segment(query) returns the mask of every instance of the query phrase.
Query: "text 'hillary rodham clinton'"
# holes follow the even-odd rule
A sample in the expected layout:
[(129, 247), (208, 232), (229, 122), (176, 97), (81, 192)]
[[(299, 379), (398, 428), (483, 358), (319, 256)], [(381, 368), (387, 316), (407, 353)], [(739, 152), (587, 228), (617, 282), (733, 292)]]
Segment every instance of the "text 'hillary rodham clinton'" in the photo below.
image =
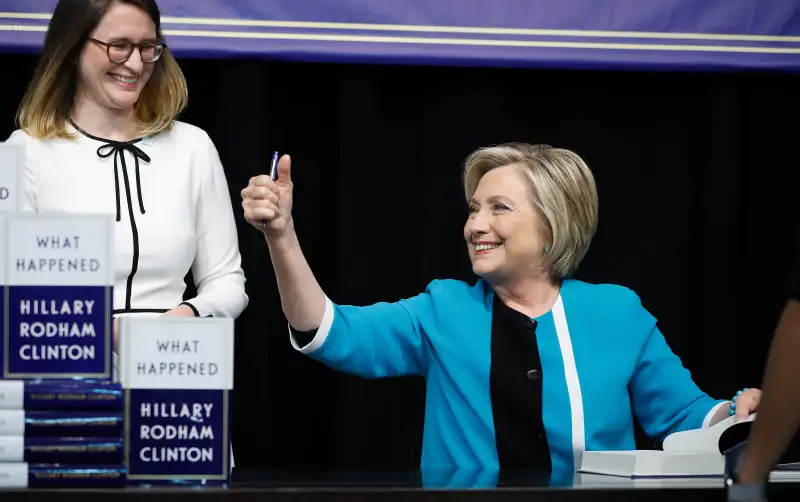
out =
[[(59, 319), (63, 319), (67, 316), (84, 317), (93, 315), (95, 300), (86, 300), (75, 299), (62, 301), (50, 300), (19, 300), (19, 314), (24, 319), (29, 317), (34, 320), (24, 320), (19, 323), (19, 338), (96, 338), (95, 325), (91, 322), (85, 322), (65, 321), (55, 322), (44, 320), (48, 317), (54, 316)], [(22, 344), (19, 349), (19, 355), (22, 360), (93, 360), (96, 356), (96, 347), (91, 344), (81, 344), (40, 345)]]
[[(136, 373), (140, 375), (203, 376), (212, 376), (217, 374), (219, 370), (217, 363), (213, 362), (194, 361), (190, 362), (176, 361), (160, 361), (156, 363), (148, 362), (137, 362)], [(198, 353), (199, 341), (156, 340), (157, 352), (161, 353), (184, 354), (193, 354)]]
[[(144, 463), (161, 462), (214, 462), (214, 447), (202, 444), (215, 441), (214, 421), (212, 411), (215, 404), (202, 402), (183, 403), (165, 402), (146, 402), (140, 404), (140, 418), (157, 419), (152, 423), (142, 423), (139, 428), (139, 439), (143, 441), (162, 441), (169, 445), (153, 445), (142, 447), (139, 452), (139, 459)], [(159, 419), (177, 421), (177, 423), (160, 423)], [(180, 444), (182, 441), (189, 444)], [(192, 422), (189, 424), (180, 422)]]
[[(90, 272), (95, 272), (99, 270), (100, 266), (100, 261), (95, 258), (77, 257), (79, 258), (60, 258), (49, 257), (36, 259), (20, 258), (16, 258), (16, 272), (67, 272), (71, 273)], [(44, 249), (76, 250), (80, 248), (80, 236), (36, 236), (37, 248)]]

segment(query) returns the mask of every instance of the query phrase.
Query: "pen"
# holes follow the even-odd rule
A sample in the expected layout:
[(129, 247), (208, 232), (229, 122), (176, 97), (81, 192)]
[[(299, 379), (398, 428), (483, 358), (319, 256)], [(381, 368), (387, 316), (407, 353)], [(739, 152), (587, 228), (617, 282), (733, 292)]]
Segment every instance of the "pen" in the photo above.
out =
[(273, 181), (276, 181), (278, 176), (278, 172), (277, 168), (278, 164), (279, 154), (276, 150), (273, 154), (270, 169), (270, 176)]

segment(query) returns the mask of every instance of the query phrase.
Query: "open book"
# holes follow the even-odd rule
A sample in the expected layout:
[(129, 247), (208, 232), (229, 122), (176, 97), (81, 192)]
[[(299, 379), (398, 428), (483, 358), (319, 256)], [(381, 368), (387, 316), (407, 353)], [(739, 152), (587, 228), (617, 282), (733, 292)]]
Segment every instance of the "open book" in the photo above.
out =
[(737, 423), (734, 417), (729, 417), (711, 427), (679, 432), (668, 436), (663, 443), (663, 450), (603, 451), (590, 451), (584, 452), (579, 472), (636, 478), (679, 477), (722, 477), (725, 473), (725, 451), (739, 443), (746, 440), (756, 414), (752, 414), (747, 420)]

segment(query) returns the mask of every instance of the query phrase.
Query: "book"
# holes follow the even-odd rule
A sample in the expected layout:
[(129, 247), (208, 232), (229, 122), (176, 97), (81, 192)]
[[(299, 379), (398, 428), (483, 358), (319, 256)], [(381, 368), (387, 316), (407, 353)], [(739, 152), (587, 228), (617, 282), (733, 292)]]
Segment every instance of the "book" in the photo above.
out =
[(233, 320), (229, 318), (198, 318), (125, 316), (120, 319), (120, 380), (126, 395), (125, 462), (129, 484), (169, 484), (229, 486), (232, 458), (230, 448), (231, 398), (230, 392), (233, 387)]
[(15, 410), (0, 410), (0, 436), (65, 437), (122, 437), (124, 428), (124, 412), (76, 411), (37, 411)]
[(588, 451), (584, 452), (579, 472), (632, 478), (685, 477), (723, 477), (725, 472), (725, 458), (719, 453), (671, 452), (659, 450), (637, 450), (635, 451)]
[[(590, 473), (576, 472), (573, 486), (578, 487), (603, 488), (682, 488), (723, 488), (725, 484), (725, 478), (718, 476), (700, 476), (682, 477), (678, 476), (644, 477), (636, 477), (618, 476)], [(769, 483), (795, 483), (800, 481), (800, 464), (780, 464), (771, 471), (769, 477)]]
[(0, 463), (15, 462), (102, 465), (123, 464), (124, 447), (122, 437), (40, 437), (18, 436), (0, 436)]
[(0, 463), (0, 488), (6, 489), (13, 488), (120, 488), (125, 486), (126, 468), (122, 465), (73, 465), (39, 464), (19, 462)]
[(660, 450), (594, 451), (584, 451), (579, 472), (633, 478), (694, 477), (721, 477), (725, 476), (726, 462), (724, 452), (736, 444), (747, 439), (752, 421), (757, 417), (754, 413), (745, 421), (737, 422), (734, 417), (729, 417), (710, 427), (678, 432), (666, 437)]
[(3, 282), (2, 343), (0, 350), (3, 379), (77, 378), (113, 379), (112, 364), (113, 343), (112, 339), (114, 232), (112, 215), (101, 214), (21, 212), (3, 214), (4, 230), (0, 240), (3, 274), (0, 278)]
[(662, 447), (664, 451), (675, 452), (716, 453), (722, 454), (737, 444), (747, 439), (752, 423), (758, 417), (756, 412), (743, 421), (737, 421), (735, 417), (729, 417), (710, 427), (678, 432), (667, 436), (663, 442)]
[(77, 380), (33, 380), (29, 381), (17, 380), (0, 380), (0, 410), (57, 411), (86, 410), (84, 411), (98, 410), (123, 412), (124, 408), (124, 398), (121, 385), (109, 382), (96, 382)]

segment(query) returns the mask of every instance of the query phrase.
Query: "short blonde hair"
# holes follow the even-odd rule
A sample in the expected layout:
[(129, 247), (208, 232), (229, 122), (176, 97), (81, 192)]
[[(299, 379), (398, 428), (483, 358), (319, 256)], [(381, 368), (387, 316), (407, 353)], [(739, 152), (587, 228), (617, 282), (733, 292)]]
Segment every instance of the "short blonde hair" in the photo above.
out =
[[(160, 19), (160, 12), (154, 0), (84, 0), (58, 3), (51, 18), (39, 63), (18, 110), (17, 119), (19, 127), (34, 138), (69, 137), (66, 128), (73, 106), (77, 84), (79, 59), (89, 33), (94, 29), (110, 7), (117, 3), (131, 4), (147, 12), (156, 26), (157, 39), (163, 40)], [(154, 63), (153, 71), (135, 106), (138, 133), (143, 136), (153, 135), (171, 127), (172, 123), (188, 104), (188, 89), (186, 80), (177, 62), (166, 47), (159, 60)]]
[(598, 197), (594, 178), (587, 164), (574, 152), (545, 145), (533, 145), (521, 143), (509, 143), (479, 149), (468, 156), (464, 164), (464, 189), (467, 200), (472, 197), (482, 177), (492, 169), (513, 165), (519, 166), (528, 181), (532, 200), (544, 226), (545, 258), (553, 278), (563, 278), (572, 275), (586, 255), (597, 228), (598, 218)]

